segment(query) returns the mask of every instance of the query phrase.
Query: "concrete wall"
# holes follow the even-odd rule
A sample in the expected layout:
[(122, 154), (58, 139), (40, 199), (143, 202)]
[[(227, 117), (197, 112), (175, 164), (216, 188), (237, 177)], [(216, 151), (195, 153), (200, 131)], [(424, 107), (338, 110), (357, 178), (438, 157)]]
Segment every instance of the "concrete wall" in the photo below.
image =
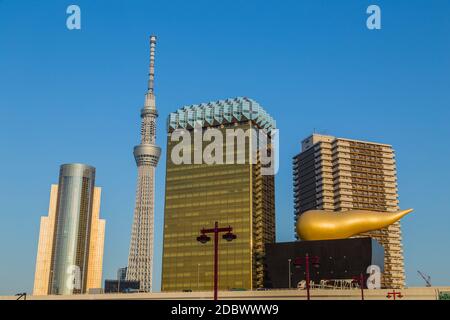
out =
[[(125, 294), (91, 294), (64, 296), (27, 296), (27, 300), (84, 300), (110, 299), (157, 300), (164, 300), (168, 299), (179, 300), (212, 299), (213, 295), (212, 292), (193, 292), (185, 293), (178, 292), (174, 293), (147, 293)], [(290, 290), (247, 291), (225, 291), (219, 292), (219, 299), (242, 300), (294, 300), (298, 299), (302, 300), (306, 300), (306, 290), (301, 290), (294, 289)], [(403, 298), (396, 298), (399, 300), (437, 300), (440, 292), (450, 292), (450, 287), (417, 287), (398, 290), (395, 292), (401, 292)], [(361, 300), (361, 290), (331, 290), (315, 289), (311, 291), (311, 299), (318, 300)], [(389, 292), (393, 292), (391, 288), (390, 290), (365, 290), (364, 295), (366, 300), (394, 300), (386, 297)], [(0, 296), (0, 300), (17, 300), (16, 296)]]

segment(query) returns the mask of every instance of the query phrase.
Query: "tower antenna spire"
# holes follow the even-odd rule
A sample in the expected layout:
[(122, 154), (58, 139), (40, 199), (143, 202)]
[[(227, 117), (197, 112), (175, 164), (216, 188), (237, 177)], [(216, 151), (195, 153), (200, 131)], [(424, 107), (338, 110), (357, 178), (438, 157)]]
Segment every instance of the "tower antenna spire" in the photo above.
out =
[(150, 38), (150, 63), (149, 72), (148, 89), (145, 95), (145, 103), (141, 111), (141, 143), (134, 148), (134, 155), (138, 169), (138, 178), (136, 190), (136, 198), (130, 246), (126, 279), (139, 281), (140, 285), (140, 290), (146, 292), (151, 292), (152, 288), (152, 274), (154, 231), (154, 179), (155, 171), (161, 152), (160, 147), (156, 145), (156, 118), (158, 117), (154, 92), (154, 60), (156, 40), (156, 36), (152, 35)]
[(150, 39), (150, 58), (149, 73), (148, 88), (148, 92), (152, 94), (154, 93), (154, 70), (155, 54), (156, 40), (156, 36), (151, 34)]

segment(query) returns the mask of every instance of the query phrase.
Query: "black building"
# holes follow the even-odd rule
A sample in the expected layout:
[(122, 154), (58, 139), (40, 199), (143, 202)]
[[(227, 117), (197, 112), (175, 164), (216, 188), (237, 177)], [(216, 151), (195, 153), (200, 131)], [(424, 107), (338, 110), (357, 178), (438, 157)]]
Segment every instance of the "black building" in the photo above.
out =
[(291, 273), (291, 287), (297, 287), (298, 283), (306, 278), (305, 257), (307, 253), (310, 261), (309, 267), (311, 280), (318, 284), (322, 280), (328, 280), (351, 279), (358, 277), (361, 273), (365, 274), (368, 266), (373, 265), (380, 267), (380, 271), (384, 272), (384, 249), (375, 239), (368, 238), (357, 238), (333, 240), (309, 241), (300, 241), (281, 243), (267, 244), (265, 258), (265, 271), (264, 288), (289, 288), (289, 270)]
[(139, 292), (140, 287), (140, 283), (139, 281), (131, 280), (105, 280), (105, 287), (104, 292), (107, 293), (126, 293)]

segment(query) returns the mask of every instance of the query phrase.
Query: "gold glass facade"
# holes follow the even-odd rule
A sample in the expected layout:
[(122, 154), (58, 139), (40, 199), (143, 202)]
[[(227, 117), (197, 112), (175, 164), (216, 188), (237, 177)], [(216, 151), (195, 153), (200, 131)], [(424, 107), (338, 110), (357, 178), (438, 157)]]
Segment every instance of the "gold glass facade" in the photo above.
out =
[[(172, 151), (178, 143), (171, 141), (171, 133), (169, 132), (167, 144), (165, 208), (162, 283), (162, 291), (205, 290), (213, 290), (214, 241), (202, 244), (196, 240), (202, 228), (212, 228), (217, 220), (220, 227), (231, 226), (238, 239), (228, 242), (219, 236), (219, 290), (242, 289), (252, 289), (263, 286), (263, 266), (264, 244), (275, 240), (274, 176), (261, 176), (259, 162), (250, 165), (249, 159), (252, 143), (250, 134), (245, 141), (245, 164), (175, 164), (172, 160)], [(218, 125), (224, 137), (226, 129), (241, 129), (245, 131), (251, 128), (258, 128), (257, 124), (251, 120)], [(191, 159), (194, 159), (194, 130), (190, 129), (192, 147)], [(230, 151), (235, 159), (238, 152), (244, 151), (236, 146)], [(227, 151), (224, 146), (222, 162), (226, 163)], [(205, 126), (199, 130), (203, 133), (211, 126)], [(207, 145), (211, 142), (203, 142), (203, 151)]]

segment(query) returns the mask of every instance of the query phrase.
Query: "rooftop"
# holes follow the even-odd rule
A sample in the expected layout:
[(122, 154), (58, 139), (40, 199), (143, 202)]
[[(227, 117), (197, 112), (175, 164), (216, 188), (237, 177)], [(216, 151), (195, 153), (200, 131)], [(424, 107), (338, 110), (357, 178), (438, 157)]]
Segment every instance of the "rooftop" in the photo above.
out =
[(245, 97), (237, 97), (228, 99), (211, 102), (184, 106), (178, 110), (169, 114), (168, 118), (167, 127), (168, 132), (178, 129), (193, 129), (196, 124), (202, 127), (216, 126), (224, 124), (234, 123), (251, 120), (255, 122), (259, 127), (270, 131), (276, 128), (276, 122), (255, 100)]

